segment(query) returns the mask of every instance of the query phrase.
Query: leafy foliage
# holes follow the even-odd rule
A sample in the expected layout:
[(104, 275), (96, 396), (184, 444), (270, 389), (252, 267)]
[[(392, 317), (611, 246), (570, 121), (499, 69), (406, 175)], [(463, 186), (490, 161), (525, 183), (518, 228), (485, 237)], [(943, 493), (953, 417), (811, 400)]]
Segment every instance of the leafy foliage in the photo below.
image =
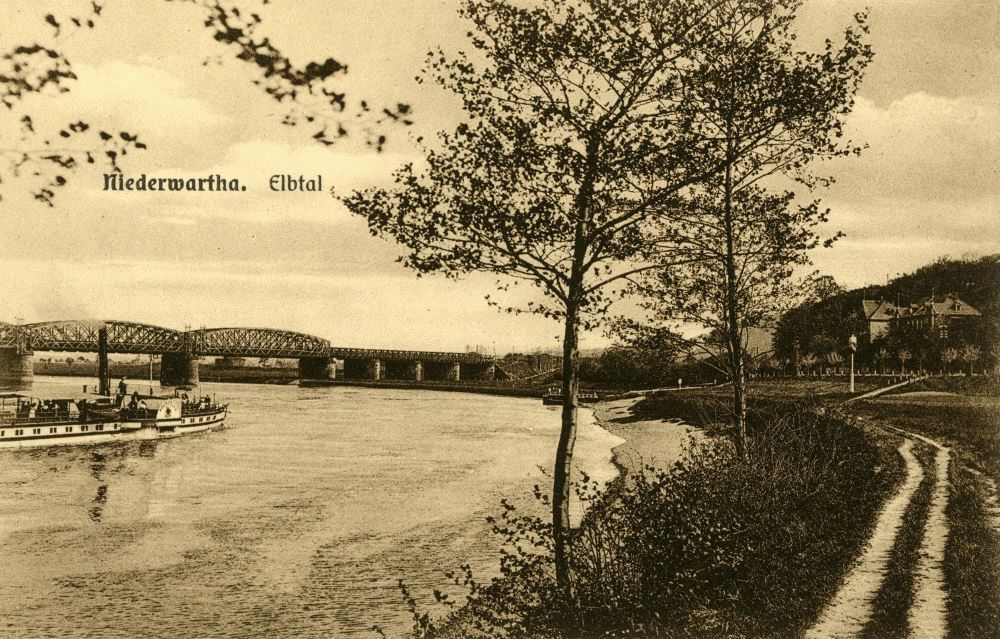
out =
[(792, 0), (717, 2), (713, 0), (545, 0), (529, 6), (505, 1), (465, 0), (461, 12), (474, 26), (469, 35), (475, 54), (430, 52), (427, 69), (429, 77), (461, 98), (467, 118), (452, 131), (439, 134), (438, 148), (425, 150), (425, 166), (405, 165), (394, 174), (395, 186), (355, 193), (343, 200), (351, 211), (367, 218), (372, 234), (391, 237), (409, 249), (401, 261), (421, 273), (441, 272), (451, 276), (478, 270), (503, 276), (499, 288), (522, 279), (541, 290), (544, 300), (506, 308), (510, 312), (530, 311), (564, 321), (563, 424), (556, 456), (553, 498), (557, 572), (564, 587), (569, 581), (561, 534), (568, 528), (569, 467), (575, 438), (578, 379), (578, 332), (602, 321), (615, 292), (636, 275), (678, 260), (702, 259), (678, 241), (701, 234), (683, 215), (665, 236), (659, 220), (682, 210), (684, 191), (721, 173), (739, 166), (748, 186), (774, 172), (788, 172), (811, 184), (803, 165), (815, 156), (847, 153), (835, 142), (871, 49), (863, 42), (864, 16), (846, 34), (843, 46), (816, 53), (794, 53), (790, 28), (798, 3)]
[[(312, 138), (321, 144), (328, 146), (349, 135), (351, 128), (360, 128), (368, 144), (381, 152), (387, 140), (384, 126), (393, 122), (407, 127), (412, 124), (412, 108), (406, 102), (374, 109), (365, 98), (349, 102), (347, 92), (337, 83), (349, 70), (345, 63), (332, 57), (297, 64), (268, 37), (257, 33), (264, 21), (259, 13), (241, 10), (238, 4), (222, 0), (165, 0), (196, 5), (205, 10), (204, 26), (211, 32), (213, 39), (234, 51), (236, 59), (256, 69), (259, 77), (251, 81), (273, 99), (288, 108), (281, 122), (290, 126), (307, 125), (313, 129)], [(206, 60), (205, 64), (220, 61), (214, 58)], [(270, 0), (262, 0), (265, 6)]]
[[(406, 165), (395, 173), (395, 186), (352, 194), (343, 201), (351, 211), (367, 218), (372, 234), (391, 237), (409, 249), (402, 262), (421, 273), (439, 272), (454, 277), (474, 270), (503, 276), (502, 290), (512, 281), (527, 281), (544, 294), (524, 307), (506, 306), (507, 312), (532, 312), (563, 321), (563, 426), (556, 458), (553, 516), (557, 531), (568, 528), (569, 469), (576, 432), (579, 330), (601, 320), (612, 298), (608, 293), (642, 268), (643, 248), (655, 231), (650, 219), (677, 200), (678, 192), (716, 172), (716, 159), (705, 153), (695, 103), (687, 99), (687, 77), (702, 47), (712, 44), (710, 15), (721, 6), (710, 0), (611, 0), (543, 1), (527, 7), (515, 2), (466, 0), (460, 13), (474, 25), (469, 34), (474, 53), (450, 56), (441, 51), (430, 53), (425, 75), (461, 98), (467, 118), (452, 131), (440, 133), (437, 148), (425, 150), (425, 166)], [(561, 582), (568, 582), (561, 533), (556, 535), (556, 561)]]
[(586, 519), (571, 541), (575, 585), (568, 599), (553, 579), (551, 526), (536, 517), (521, 514), (507, 502), (493, 525), (505, 545), (501, 560), (501, 577), (471, 593), (467, 606), (452, 612), (425, 637), (661, 637), (682, 635), (694, 628), (707, 636), (785, 636), (797, 633), (815, 617), (861, 547), (882, 500), (892, 488), (897, 473), (878, 469), (888, 461), (861, 431), (841, 419), (777, 405), (750, 414), (754, 465), (743, 463), (729, 446), (718, 442), (697, 447), (691, 456), (667, 469), (647, 468), (611, 490), (602, 491), (586, 476), (578, 485), (578, 495), (590, 505)]
[(859, 147), (841, 141), (844, 117), (851, 112), (853, 98), (872, 53), (865, 41), (866, 17), (860, 13), (837, 49), (829, 39), (822, 53), (797, 52), (793, 48), (794, 35), (791, 30), (799, 3), (794, 1), (762, 1), (747, 3), (726, 3), (708, 19), (717, 21), (711, 31), (714, 46), (706, 47), (688, 96), (701, 107), (695, 128), (703, 135), (704, 149), (724, 167), (720, 175), (693, 189), (685, 205), (667, 215), (661, 244), (673, 248), (671, 253), (658, 252), (662, 268), (649, 272), (634, 288), (643, 295), (654, 319), (677, 327), (693, 324), (707, 330), (708, 339), (687, 341), (688, 346), (715, 360), (719, 369), (732, 381), (733, 415), (738, 448), (745, 453), (745, 414), (746, 344), (750, 328), (770, 326), (794, 298), (797, 287), (790, 279), (794, 268), (809, 263), (807, 252), (821, 243), (815, 228), (828, 218), (817, 202), (795, 207), (793, 193), (771, 194), (758, 185), (775, 173), (789, 176), (810, 187), (831, 182), (810, 172), (814, 160), (858, 153)]
[[(89, 123), (81, 120), (65, 123), (55, 131), (39, 132), (25, 102), (32, 94), (65, 94), (76, 76), (67, 57), (59, 49), (37, 43), (18, 44), (6, 49), (0, 48), (0, 100), (11, 122), (17, 122), (14, 128), (15, 138), (12, 146), (0, 145), (0, 190), (8, 180), (27, 177), (34, 186), (33, 197), (40, 202), (52, 207), (56, 190), (67, 183), (69, 173), (84, 164), (106, 163), (114, 170), (118, 170), (118, 160), (132, 150), (145, 149), (137, 136), (126, 131), (110, 132), (93, 128)], [(92, 1), (87, 16), (62, 18), (48, 13), (43, 20), (60, 35), (66, 22), (76, 28), (92, 29), (103, 7)]]

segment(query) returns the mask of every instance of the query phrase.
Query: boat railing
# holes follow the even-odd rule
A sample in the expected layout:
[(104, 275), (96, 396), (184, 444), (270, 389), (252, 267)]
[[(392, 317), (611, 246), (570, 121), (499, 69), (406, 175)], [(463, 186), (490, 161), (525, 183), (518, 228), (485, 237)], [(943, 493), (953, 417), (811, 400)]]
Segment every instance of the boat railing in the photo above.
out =
[(49, 414), (41, 416), (37, 415), (33, 417), (29, 416), (4, 416), (0, 421), (5, 424), (12, 426), (30, 425), (33, 426), (44, 426), (52, 424), (62, 424), (77, 419), (71, 416), (67, 413), (61, 412), (56, 414)]
[(210, 415), (218, 412), (224, 407), (216, 403), (209, 404), (207, 405), (203, 403), (186, 403), (182, 405), (182, 416), (191, 416)]

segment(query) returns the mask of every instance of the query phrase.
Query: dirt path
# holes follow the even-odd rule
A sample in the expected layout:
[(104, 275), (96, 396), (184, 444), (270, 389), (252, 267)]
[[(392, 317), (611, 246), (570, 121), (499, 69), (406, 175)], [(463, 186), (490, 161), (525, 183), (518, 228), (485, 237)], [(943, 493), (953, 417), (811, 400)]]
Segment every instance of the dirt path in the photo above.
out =
[(950, 450), (927, 438), (915, 436), (937, 448), (935, 459), (936, 476), (923, 536), (918, 563), (914, 570), (914, 599), (908, 615), (908, 624), (911, 637), (940, 639), (947, 635), (947, 592), (945, 588), (943, 566), (948, 534), (948, 524), (946, 513), (950, 488), (949, 476)]
[(806, 637), (823, 638), (857, 637), (872, 616), (874, 599), (884, 580), (888, 560), (896, 539), (905, 511), (924, 475), (923, 469), (912, 452), (913, 442), (907, 438), (899, 448), (899, 452), (904, 459), (906, 467), (906, 478), (899, 490), (885, 505), (879, 515), (874, 531), (862, 556), (848, 574), (838, 593), (822, 613), (815, 625), (806, 632)]

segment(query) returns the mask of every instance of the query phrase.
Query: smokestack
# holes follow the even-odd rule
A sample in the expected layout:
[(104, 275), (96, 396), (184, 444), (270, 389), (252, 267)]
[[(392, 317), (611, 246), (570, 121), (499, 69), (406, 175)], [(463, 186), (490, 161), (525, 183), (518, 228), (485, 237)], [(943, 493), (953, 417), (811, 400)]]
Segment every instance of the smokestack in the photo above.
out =
[(98, 331), (98, 365), (99, 391), (102, 396), (110, 396), (110, 375), (108, 359), (108, 340), (107, 327), (102, 323)]

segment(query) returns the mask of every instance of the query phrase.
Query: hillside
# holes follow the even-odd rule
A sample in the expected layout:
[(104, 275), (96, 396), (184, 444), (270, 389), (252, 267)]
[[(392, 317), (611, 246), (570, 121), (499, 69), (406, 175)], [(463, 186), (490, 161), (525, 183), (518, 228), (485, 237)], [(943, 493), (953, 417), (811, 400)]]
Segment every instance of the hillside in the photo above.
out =
[(775, 333), (775, 352), (779, 357), (792, 358), (797, 340), (801, 353), (822, 353), (842, 349), (851, 334), (861, 334), (865, 329), (865, 320), (861, 308), (861, 300), (866, 299), (897, 301), (906, 304), (934, 296), (938, 299), (952, 292), (982, 313), (987, 332), (996, 335), (1000, 313), (1000, 253), (975, 259), (954, 259), (942, 258), (909, 274), (904, 275), (883, 286), (872, 286), (846, 291), (821, 300), (808, 302), (786, 313), (779, 323)]

